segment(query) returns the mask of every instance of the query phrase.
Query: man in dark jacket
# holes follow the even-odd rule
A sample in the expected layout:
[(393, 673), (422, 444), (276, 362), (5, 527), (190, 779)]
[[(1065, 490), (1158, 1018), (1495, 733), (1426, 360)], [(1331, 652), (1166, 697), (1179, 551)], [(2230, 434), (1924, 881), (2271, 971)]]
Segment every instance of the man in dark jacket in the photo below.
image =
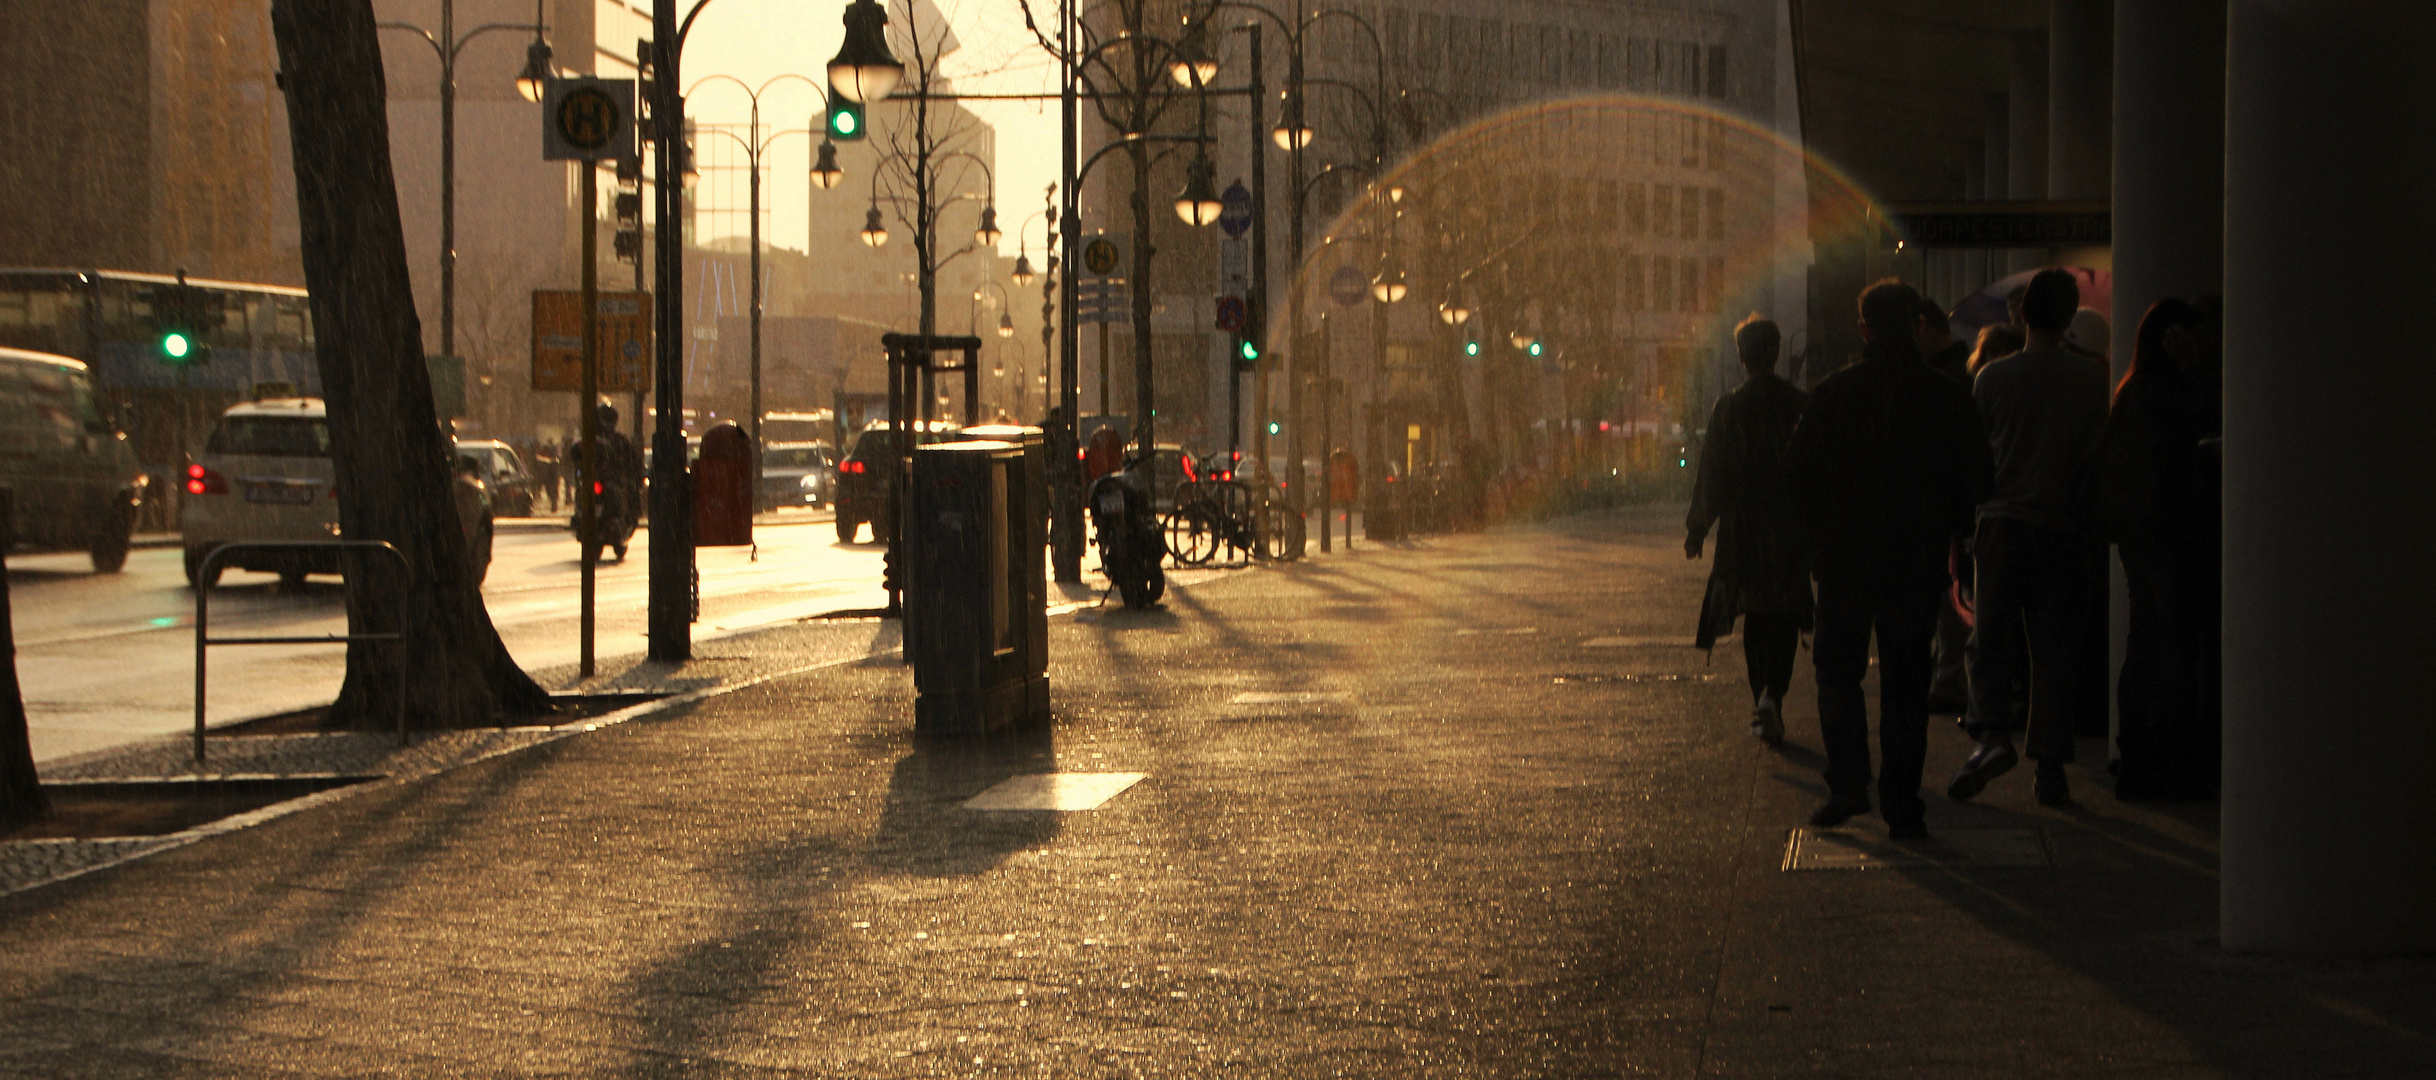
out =
[(1698, 559), (1711, 526), (1718, 527), (1717, 551), (1696, 641), (1704, 651), (1741, 616), (1747, 672), (1754, 700), (1751, 733), (1773, 747), (1783, 738), (1782, 703), (1788, 690), (1800, 631), (1811, 624), (1812, 600), (1786, 481), (1784, 457), (1807, 395), (1775, 374), (1782, 337), (1777, 324), (1754, 313), (1735, 328), (1735, 342), (1748, 379), (1716, 403), (1708, 426), (1687, 521), (1686, 557)]
[[(2033, 792), (2042, 804), (2059, 805), (2069, 800), (2064, 766), (2075, 754), (2071, 708), (2089, 592), (2091, 525), (2084, 476), (2108, 412), (2107, 370), (2063, 349), (2063, 339), (2079, 305), (2079, 287), (2069, 271), (2053, 268), (2036, 274), (2026, 289), (2021, 315), (2029, 338), (2023, 351), (1982, 366), (1973, 393), (1993, 444), (1995, 481), (1979, 511), (1975, 543), (1977, 618), (1970, 648), (1971, 732), (1981, 743), (1949, 786), (1949, 798), (1967, 801), (2019, 761), (2011, 732), (2026, 729), (2026, 752), (2039, 764)], [(2011, 686), (2025, 639), (2031, 667), (2028, 724), (2019, 723)]]
[(1874, 632), (1880, 664), (1880, 809), (1892, 836), (1905, 840), (1927, 836), (1919, 788), (1926, 750), (1927, 698), (1937, 607), (1950, 582), (1947, 557), (1953, 539), (1970, 530), (1972, 508), (1988, 487), (1992, 470), (1988, 441), (1967, 391), (1927, 366), (1914, 340), (1922, 302), (1913, 287), (1889, 278), (1872, 286), (1861, 298), (1863, 359), (1817, 386), (1793, 437), (1789, 470), (1797, 510), (1813, 537), (1817, 603), (1814, 651), (1829, 797), (1809, 821), (1830, 828), (1868, 811), (1871, 770), (1864, 681)]

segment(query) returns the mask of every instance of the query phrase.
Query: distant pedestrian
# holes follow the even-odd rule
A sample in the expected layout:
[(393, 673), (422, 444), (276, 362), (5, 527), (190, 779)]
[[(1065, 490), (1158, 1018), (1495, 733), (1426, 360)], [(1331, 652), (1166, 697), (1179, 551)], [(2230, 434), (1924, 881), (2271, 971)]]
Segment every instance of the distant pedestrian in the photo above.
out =
[(1826, 379), (1814, 392), (1793, 437), (1789, 467), (1795, 506), (1813, 538), (1816, 597), (1814, 652), (1829, 798), (1809, 819), (1815, 827), (1833, 827), (1870, 810), (1871, 759), (1864, 682), (1874, 634), (1880, 666), (1880, 809), (1892, 837), (1915, 840), (1927, 836), (1919, 788), (1926, 750), (1927, 700), (1936, 609), (1949, 584), (1948, 557), (1953, 538), (1970, 529), (1972, 507), (1988, 489), (1989, 442), (1967, 391), (1927, 367), (1916, 344), (1921, 302), (1913, 287), (1889, 278), (1870, 287), (1859, 302), (1865, 346), (1859, 363)]
[[(2081, 645), (2068, 706), (2076, 735), (2104, 739), (2110, 731), (2108, 670), (2111, 658), (2111, 568), (2105, 540), (2093, 530), (2087, 530), (2082, 543), (2084, 600)], [(2063, 339), (2063, 351), (2095, 362), (2110, 384), (2113, 380), (2111, 353), (2111, 323), (2104, 314), (2088, 306), (2077, 309)]]
[(1970, 384), (1969, 359), (1973, 351), (1971, 342), (1955, 340), (1948, 314), (1937, 302), (1923, 297), (1920, 314), (1921, 322), (1915, 340), (1924, 359), (1932, 369), (1951, 378), (1967, 390)]
[(535, 476), (537, 484), (547, 496), (551, 512), (556, 513), (559, 507), (560, 497), (561, 469), (560, 452), (555, 441), (545, 439), (538, 443), (534, 452)]
[[(1940, 602), (1933, 648), (1933, 671), (1928, 704), (1931, 714), (1961, 714), (1968, 709), (1966, 653), (1969, 627), (1963, 583), (1968, 581), (1968, 559), (1967, 538), (1957, 538), (1948, 560), (1958, 582)], [(1970, 361), (1974, 351), (1973, 342), (1954, 339), (1948, 314), (1936, 301), (1923, 297), (1917, 343), (1928, 366), (1968, 391), (1972, 378)]]
[[(1967, 726), (1980, 744), (1948, 787), (1949, 798), (1967, 802), (2020, 760), (2011, 732), (2024, 729), (2028, 755), (2038, 763), (2034, 794), (2046, 806), (2070, 801), (2064, 766), (2074, 758), (2071, 697), (2084, 627), (2086, 561), (2083, 551), (2092, 523), (2080, 500), (2087, 466), (2107, 413), (2106, 378), (2096, 364), (2061, 349), (2079, 299), (2079, 287), (2067, 270), (2049, 269), (2033, 277), (2021, 308), (2027, 337), (2024, 351), (1986, 364), (1977, 377), (1973, 395), (1988, 430), (1995, 461), (1994, 486), (1981, 504), (1975, 541), (1976, 619), (1970, 650), (1971, 715)], [(2023, 644), (2030, 660), (2028, 721), (2021, 723), (2011, 687)]]
[(2021, 328), (2000, 324), (1983, 328), (1977, 338), (1966, 368), (1973, 377), (1989, 363), (2020, 351), (2024, 347), (2025, 336)]
[(2219, 502), (2214, 447), (2222, 432), (2215, 381), (2215, 326), (2209, 309), (2191, 301), (2169, 298), (2152, 305), (2140, 324), (2130, 369), (2116, 392), (2096, 461), (2104, 535), (2118, 545), (2129, 592), (2128, 641), (2118, 689), (2120, 761), (2115, 790), (2119, 799), (2206, 799), (2217, 790), (2220, 735), (2215, 708), (2217, 666)]
[(1717, 528), (1717, 550), (1695, 642), (1705, 651), (1741, 617), (1748, 679), (1754, 702), (1751, 732), (1772, 747), (1783, 740), (1782, 705), (1789, 687), (1800, 633), (1812, 626), (1813, 600), (1786, 477), (1786, 456), (1807, 395), (1776, 374), (1782, 335), (1777, 324), (1754, 313), (1735, 328), (1734, 337), (1747, 380), (1715, 404), (1701, 452), (1687, 523), (1686, 557), (1699, 559), (1710, 528)]

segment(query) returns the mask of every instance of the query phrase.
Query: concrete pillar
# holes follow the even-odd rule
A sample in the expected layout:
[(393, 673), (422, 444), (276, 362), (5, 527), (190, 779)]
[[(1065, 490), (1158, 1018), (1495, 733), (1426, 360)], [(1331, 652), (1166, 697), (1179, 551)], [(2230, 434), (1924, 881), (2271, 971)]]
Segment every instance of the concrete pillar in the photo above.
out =
[(2019, 31), (2012, 38), (2008, 128), (2009, 138), (2007, 197), (2015, 201), (2032, 201), (2046, 198), (2048, 173), (2049, 107), (2049, 50), (2047, 34), (2042, 31)]
[[(2046, 198), (2047, 191), (2049, 114), (2048, 43), (2045, 31), (2016, 31), (2011, 42), (2010, 106), (2007, 196), (2011, 201), (2034, 201)], [(2044, 249), (2016, 249), (2005, 253), (2004, 274), (2045, 266), (2049, 255)]]
[(2424, 289), (2436, 276), (2436, 208), (2424, 190), (2436, 167), (2436, 92), (2424, 64), (2436, 47), (2436, 6), (2364, 0), (2229, 0), (2225, 212), (2225, 770), (2222, 812), (2221, 939), (2227, 948), (2339, 956), (2436, 951), (2436, 722), (2436, 558), (2436, 443), (2426, 432), (2428, 403), (2436, 400), (2436, 366), (2425, 362)]
[(2050, 0), (2048, 71), (2049, 90), (2047, 194), (2057, 200), (2107, 198), (2111, 176), (2111, 119), (2114, 72), (2112, 60), (2114, 0)]
[[(2128, 372), (2142, 315), (2157, 300), (2171, 296), (2190, 298), (2223, 292), (2224, 70), (2223, 40), (2225, 0), (2136, 0), (2116, 5), (2114, 41), (2112, 353), (2116, 383)], [(2116, 564), (2110, 593), (2109, 690), (2117, 690), (2127, 653), (2128, 595), (2121, 569)], [(2110, 714), (2120, 700), (2110, 693)]]
[[(1994, 93), (1986, 96), (1984, 103), (1985, 127), (1983, 154), (1982, 197), (1988, 201), (2007, 201), (2010, 197), (2011, 108), (2008, 94)], [(1979, 249), (1981, 275), (1986, 283), (1993, 283), (2009, 271), (2010, 253), (2001, 249)]]

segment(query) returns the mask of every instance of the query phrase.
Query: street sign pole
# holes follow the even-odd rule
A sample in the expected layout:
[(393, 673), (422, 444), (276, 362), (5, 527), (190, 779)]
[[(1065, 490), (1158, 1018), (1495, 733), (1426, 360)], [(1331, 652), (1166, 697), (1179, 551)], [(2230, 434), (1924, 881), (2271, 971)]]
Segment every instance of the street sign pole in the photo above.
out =
[(598, 500), (594, 488), (605, 474), (597, 414), (598, 384), (597, 177), (590, 161), (578, 163), (584, 179), (581, 184), (581, 265), (582, 357), (579, 414), (586, 469), (577, 490), (578, 536), (585, 538), (580, 547), (579, 622), (579, 678), (590, 679), (595, 673), (595, 611), (597, 560)]
[(577, 162), (580, 175), (581, 357), (579, 420), (586, 470), (576, 488), (578, 532), (586, 539), (581, 549), (579, 593), (579, 675), (587, 679), (595, 673), (595, 592), (597, 561), (598, 500), (593, 489), (606, 476), (596, 407), (598, 395), (597, 161), (631, 155), (634, 145), (634, 82), (570, 77), (549, 82), (544, 94), (543, 159)]

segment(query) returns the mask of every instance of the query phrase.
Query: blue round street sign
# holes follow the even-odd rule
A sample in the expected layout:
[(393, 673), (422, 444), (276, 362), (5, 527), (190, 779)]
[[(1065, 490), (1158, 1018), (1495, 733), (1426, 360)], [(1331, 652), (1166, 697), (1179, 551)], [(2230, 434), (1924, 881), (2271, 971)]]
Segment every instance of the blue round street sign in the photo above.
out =
[(1253, 222), (1252, 195), (1238, 179), (1221, 196), (1222, 209), (1217, 222), (1229, 237), (1241, 237), (1248, 231)]

